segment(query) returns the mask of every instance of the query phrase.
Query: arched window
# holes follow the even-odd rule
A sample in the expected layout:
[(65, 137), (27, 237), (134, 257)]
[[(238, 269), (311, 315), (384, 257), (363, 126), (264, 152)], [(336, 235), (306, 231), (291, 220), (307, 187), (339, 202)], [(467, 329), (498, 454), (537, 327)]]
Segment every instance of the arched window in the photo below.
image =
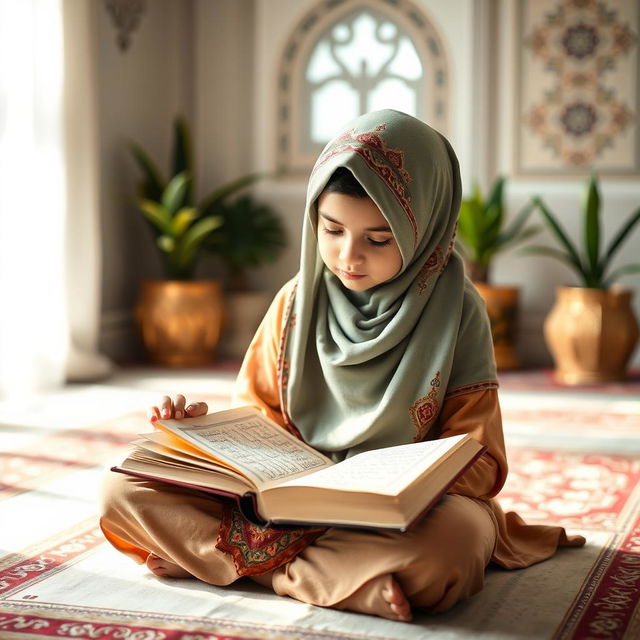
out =
[(303, 18), (294, 30), (285, 48), (280, 69), (278, 91), (277, 166), (282, 172), (293, 173), (308, 170), (326, 143), (345, 123), (361, 114), (376, 109), (393, 108), (418, 116), (446, 134), (448, 103), (448, 65), (441, 39), (428, 18), (408, 0), (325, 0)]

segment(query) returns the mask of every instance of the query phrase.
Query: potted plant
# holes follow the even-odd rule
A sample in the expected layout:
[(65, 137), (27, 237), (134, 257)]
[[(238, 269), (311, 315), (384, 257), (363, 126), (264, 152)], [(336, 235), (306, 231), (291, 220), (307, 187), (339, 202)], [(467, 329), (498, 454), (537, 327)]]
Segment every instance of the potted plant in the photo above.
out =
[(518, 368), (520, 363), (517, 353), (517, 327), (519, 296), (519, 288), (515, 286), (495, 286), (490, 281), (490, 269), (493, 258), (499, 253), (515, 247), (539, 231), (537, 227), (526, 227), (527, 219), (533, 209), (533, 203), (528, 203), (509, 224), (506, 224), (503, 200), (505, 177), (499, 177), (494, 182), (489, 197), (485, 200), (480, 191), (479, 187), (475, 184), (471, 197), (461, 201), (458, 225), (458, 246), (464, 259), (467, 273), (485, 301), (490, 320), (497, 368), (502, 370)]
[(151, 360), (157, 364), (177, 366), (189, 366), (211, 362), (221, 331), (224, 317), (221, 284), (215, 280), (195, 280), (194, 274), (197, 263), (204, 250), (204, 243), (213, 232), (224, 224), (223, 218), (214, 212), (227, 198), (257, 179), (258, 175), (249, 175), (219, 187), (196, 205), (194, 197), (191, 139), (186, 121), (180, 117), (174, 121), (173, 160), (169, 179), (165, 179), (155, 164), (141, 147), (133, 143), (129, 146), (143, 176), (136, 205), (149, 224), (162, 260), (164, 279), (141, 282), (136, 314), (144, 345)]
[(560, 260), (577, 274), (580, 284), (576, 287), (559, 287), (556, 292), (556, 303), (545, 321), (544, 328), (545, 338), (555, 362), (557, 380), (567, 384), (599, 383), (624, 379), (627, 365), (638, 340), (638, 325), (631, 306), (632, 293), (613, 284), (623, 274), (640, 271), (640, 264), (629, 264), (613, 270), (613, 258), (640, 220), (640, 208), (630, 215), (612, 239), (605, 251), (601, 251), (600, 201), (597, 176), (593, 174), (587, 184), (582, 212), (583, 224), (583, 240), (581, 248), (573, 243), (555, 215), (548, 208), (539, 196), (533, 200), (561, 248), (533, 247), (529, 250)]
[(242, 358), (268, 307), (272, 297), (269, 293), (251, 288), (248, 272), (276, 260), (286, 246), (286, 232), (279, 216), (270, 205), (256, 201), (250, 194), (244, 194), (231, 201), (227, 200), (219, 201), (209, 211), (224, 222), (205, 242), (205, 248), (218, 257), (225, 266), (228, 274), (228, 288), (226, 292), (228, 321), (224, 345), (226, 355), (235, 358)]

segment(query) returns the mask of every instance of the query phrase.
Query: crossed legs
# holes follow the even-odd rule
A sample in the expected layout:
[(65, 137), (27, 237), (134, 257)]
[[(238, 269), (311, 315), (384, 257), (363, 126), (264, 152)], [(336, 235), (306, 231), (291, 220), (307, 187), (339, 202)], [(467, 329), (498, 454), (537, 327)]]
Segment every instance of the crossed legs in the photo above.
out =
[[(396, 620), (410, 620), (412, 606), (435, 612), (443, 611), (482, 589), (485, 569), (495, 545), (495, 526), (489, 512), (478, 501), (460, 496), (447, 496), (419, 524), (405, 534), (351, 529), (330, 529), (291, 561), (272, 572), (254, 579), (278, 593), (315, 605), (372, 614)], [(221, 507), (216, 501), (188, 490), (111, 473), (105, 484), (101, 525), (108, 540), (118, 549), (140, 563), (146, 562), (148, 568), (157, 575), (172, 577), (193, 577), (218, 586), (229, 584), (238, 578), (232, 558), (214, 547), (219, 531)]]

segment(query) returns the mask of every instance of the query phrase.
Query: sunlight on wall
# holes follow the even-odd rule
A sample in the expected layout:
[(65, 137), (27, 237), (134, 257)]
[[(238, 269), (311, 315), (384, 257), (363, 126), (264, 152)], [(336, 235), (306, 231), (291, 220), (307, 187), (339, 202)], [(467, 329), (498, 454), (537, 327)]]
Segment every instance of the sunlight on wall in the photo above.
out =
[(65, 171), (63, 157), (62, 91), (63, 87), (63, 33), (61, 0), (0, 0), (0, 176), (0, 296), (2, 311), (0, 318), (0, 395), (30, 391), (49, 387), (61, 382), (67, 343), (63, 288), (65, 195)]

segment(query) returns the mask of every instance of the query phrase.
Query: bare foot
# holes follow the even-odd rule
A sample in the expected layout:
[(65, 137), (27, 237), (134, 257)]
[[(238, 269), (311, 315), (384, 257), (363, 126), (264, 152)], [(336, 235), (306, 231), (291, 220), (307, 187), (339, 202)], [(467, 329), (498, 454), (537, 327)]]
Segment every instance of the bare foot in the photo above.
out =
[(384, 575), (373, 579), (363, 585), (349, 597), (331, 606), (340, 610), (347, 610), (374, 615), (397, 621), (409, 622), (412, 618), (411, 607), (399, 585), (391, 575)]
[(412, 618), (411, 607), (400, 587), (393, 577), (391, 579), (390, 585), (382, 591), (382, 596), (389, 605), (392, 612), (397, 615), (399, 620), (404, 621), (410, 621)]
[(146, 563), (147, 568), (154, 574), (160, 577), (183, 578), (192, 578), (193, 576), (177, 564), (163, 559), (156, 555), (151, 553), (147, 558)]

